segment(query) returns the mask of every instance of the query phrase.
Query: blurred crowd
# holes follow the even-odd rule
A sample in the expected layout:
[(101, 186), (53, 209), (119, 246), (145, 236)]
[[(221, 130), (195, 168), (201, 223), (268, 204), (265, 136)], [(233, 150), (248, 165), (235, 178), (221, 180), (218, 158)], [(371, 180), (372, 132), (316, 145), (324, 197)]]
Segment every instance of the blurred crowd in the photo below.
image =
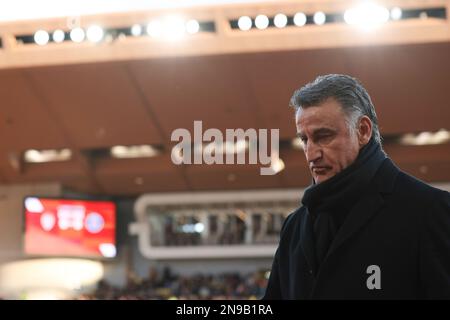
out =
[(91, 294), (86, 294), (79, 297), (79, 299), (100, 300), (151, 300), (158, 299), (167, 300), (171, 299), (190, 300), (241, 300), (260, 299), (264, 294), (267, 283), (267, 271), (263, 270), (245, 275), (237, 273), (209, 274), (196, 274), (191, 276), (177, 275), (173, 274), (169, 268), (165, 268), (161, 273), (157, 273), (156, 269), (152, 269), (147, 279), (140, 279), (132, 276), (125, 287), (115, 287), (103, 280), (99, 282), (96, 290)]

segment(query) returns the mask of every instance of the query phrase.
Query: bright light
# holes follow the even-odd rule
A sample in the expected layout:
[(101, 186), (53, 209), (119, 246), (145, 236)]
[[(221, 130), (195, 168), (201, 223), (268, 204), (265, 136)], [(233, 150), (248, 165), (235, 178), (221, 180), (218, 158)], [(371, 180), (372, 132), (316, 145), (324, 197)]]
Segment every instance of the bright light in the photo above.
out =
[(246, 16), (241, 16), (238, 21), (238, 25), (239, 29), (243, 31), (247, 31), (251, 29), (252, 25), (252, 21), (250, 17)]
[(297, 13), (296, 13), (294, 17), (294, 23), (295, 25), (300, 27), (305, 25), (306, 24), (307, 18), (305, 14), (301, 12)]
[(22, 292), (27, 292), (30, 290), (46, 289), (51, 290), (61, 290), (68, 293), (75, 289), (94, 285), (104, 276), (104, 270), (102, 262), (78, 259), (31, 259), (19, 261), (9, 262), (0, 266), (0, 290), (3, 292), (10, 292), (18, 295)]
[(110, 149), (110, 153), (112, 157), (117, 158), (136, 158), (153, 157), (159, 154), (160, 152), (155, 148), (149, 145), (138, 145), (134, 146), (114, 146)]
[(436, 132), (422, 132), (418, 134), (407, 134), (403, 135), (401, 139), (401, 143), (405, 145), (426, 145), (441, 144), (450, 142), (450, 131), (444, 130), (446, 129), (442, 129)]
[(59, 161), (65, 161), (70, 159), (72, 155), (71, 149), (53, 150), (43, 150), (39, 151), (37, 150), (31, 149), (24, 152), (24, 158), (25, 162), (34, 163), (50, 162)]
[(99, 250), (104, 257), (109, 258), (113, 258), (116, 256), (117, 252), (116, 247), (114, 244), (107, 243), (103, 243), (99, 245)]
[(238, 154), (244, 152), (248, 149), (248, 144), (246, 140), (244, 139), (242, 139), (235, 142), (236, 143), (232, 142), (226, 141), (224, 145), (223, 146), (223, 152), (227, 154)]
[(151, 21), (147, 26), (146, 30), (148, 35), (149, 35), (154, 38), (158, 38), (162, 36), (162, 25), (160, 21), (158, 20), (153, 20), (155, 21)]
[(402, 15), (402, 11), (399, 7), (396, 7), (392, 8), (390, 13), (391, 17), (393, 20), (397, 20), (401, 19)]
[(423, 145), (430, 144), (432, 143), (434, 139), (433, 138), (433, 133), (429, 132), (422, 132), (416, 136), (416, 144), (419, 145)]
[(358, 16), (359, 13), (357, 9), (356, 8), (352, 8), (345, 11), (344, 16), (344, 20), (347, 24), (352, 25), (354, 25), (358, 23), (362, 18)]
[(201, 223), (198, 223), (194, 224), (186, 224), (182, 226), (181, 227), (182, 232), (187, 233), (200, 233), (204, 231), (204, 225)]
[(277, 28), (284, 28), (287, 24), (288, 20), (286, 15), (279, 13), (281, 14), (277, 14), (274, 18), (274, 23)]
[(323, 25), (326, 21), (326, 14), (320, 11), (318, 12), (316, 12), (313, 17), (314, 23), (318, 25)]
[(54, 42), (59, 43), (63, 42), (65, 38), (65, 34), (64, 31), (58, 29), (54, 31), (52, 37)]
[(205, 228), (203, 223), (196, 223), (194, 226), (194, 228), (195, 232), (200, 233), (202, 233), (203, 232)]
[(88, 27), (86, 34), (88, 40), (95, 43), (99, 42), (103, 39), (104, 33), (103, 29), (99, 26), (95, 25)]
[(285, 167), (285, 165), (282, 159), (278, 158), (271, 166), (271, 168), (275, 173), (276, 174), (282, 171)]
[(344, 15), (344, 19), (347, 24), (351, 25), (355, 25), (359, 27), (364, 30), (369, 31), (374, 29), (384, 23), (388, 21), (389, 17), (389, 11), (385, 8), (374, 3), (368, 2), (369, 3), (364, 3), (354, 8), (347, 10)]
[(248, 148), (248, 142), (244, 139), (235, 142), (225, 141), (224, 143), (218, 142), (212, 142), (204, 146), (201, 144), (194, 146), (194, 152), (202, 153), (203, 152), (207, 154), (212, 154), (213, 152), (223, 154), (239, 154), (245, 152)]
[(29, 197), (25, 199), (25, 207), (28, 212), (33, 213), (41, 213), (44, 211), (44, 207), (39, 199), (34, 197)]
[(174, 16), (168, 16), (170, 17), (166, 17), (163, 21), (163, 36), (165, 40), (171, 41), (175, 41), (179, 40), (185, 35), (186, 31), (185, 24), (184, 20), (178, 17)]
[(80, 43), (84, 40), (85, 36), (85, 33), (83, 29), (79, 28), (75, 28), (70, 31), (70, 38), (73, 42)]
[(440, 130), (434, 134), (434, 138), (433, 142), (437, 143), (435, 144), (440, 144), (445, 143), (450, 141), (450, 132), (444, 129), (442, 129)]
[(200, 28), (199, 22), (196, 20), (189, 20), (186, 24), (186, 29), (187, 33), (191, 34), (195, 34), (199, 32)]
[(131, 30), (131, 34), (136, 37), (136, 36), (140, 36), (142, 33), (142, 29), (141, 25), (137, 24), (136, 24), (132, 26)]
[(262, 30), (267, 28), (269, 24), (269, 20), (267, 16), (263, 15), (258, 15), (255, 19), (255, 25), (258, 29)]
[(43, 30), (38, 30), (34, 35), (34, 39), (35, 43), (42, 46), (47, 44), (49, 40), (49, 36), (48, 32), (47, 32)]
[(300, 150), (304, 150), (304, 145), (300, 138), (298, 137), (296, 138), (294, 138), (291, 142), (292, 147), (295, 149)]

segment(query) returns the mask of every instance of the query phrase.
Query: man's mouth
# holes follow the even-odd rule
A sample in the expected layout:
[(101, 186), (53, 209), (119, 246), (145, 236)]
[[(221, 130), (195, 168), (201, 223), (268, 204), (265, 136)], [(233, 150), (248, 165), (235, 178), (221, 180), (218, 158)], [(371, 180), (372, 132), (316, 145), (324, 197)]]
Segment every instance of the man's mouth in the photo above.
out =
[(331, 169), (330, 167), (326, 166), (313, 166), (311, 169), (314, 174), (319, 175), (323, 175), (327, 173), (329, 169)]

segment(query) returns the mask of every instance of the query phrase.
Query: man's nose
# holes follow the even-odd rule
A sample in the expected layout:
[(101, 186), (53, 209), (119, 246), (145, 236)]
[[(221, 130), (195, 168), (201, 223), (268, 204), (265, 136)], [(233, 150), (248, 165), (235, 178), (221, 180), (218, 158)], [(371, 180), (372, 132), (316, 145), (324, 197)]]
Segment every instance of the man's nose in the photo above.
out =
[(319, 145), (313, 143), (308, 141), (305, 147), (305, 151), (306, 159), (308, 163), (313, 163), (320, 159), (322, 156), (322, 151)]

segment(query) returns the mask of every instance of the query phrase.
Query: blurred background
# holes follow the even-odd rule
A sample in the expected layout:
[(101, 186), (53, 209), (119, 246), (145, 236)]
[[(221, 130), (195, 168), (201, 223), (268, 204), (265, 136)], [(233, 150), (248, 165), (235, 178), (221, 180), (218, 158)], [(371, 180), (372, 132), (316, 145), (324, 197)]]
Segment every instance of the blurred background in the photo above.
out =
[[(0, 297), (4, 299), (259, 299), (263, 296), (283, 219), (299, 205), (303, 190), (311, 181), (300, 143), (295, 137), (294, 113), (288, 106), (293, 91), (321, 74), (344, 73), (361, 79), (376, 106), (385, 152), (405, 171), (440, 188), (450, 190), (450, 0), (380, 0), (376, 2), (345, 0), (214, 1), (202, 0), (130, 1), (17, 0), (0, 2)], [(259, 164), (234, 165), (174, 164), (171, 159), (173, 130), (181, 127), (193, 132), (194, 120), (202, 120), (203, 129), (280, 129), (280, 152), (274, 175), (261, 176)], [(228, 154), (248, 153), (248, 142), (236, 141), (231, 145), (215, 145)]]

